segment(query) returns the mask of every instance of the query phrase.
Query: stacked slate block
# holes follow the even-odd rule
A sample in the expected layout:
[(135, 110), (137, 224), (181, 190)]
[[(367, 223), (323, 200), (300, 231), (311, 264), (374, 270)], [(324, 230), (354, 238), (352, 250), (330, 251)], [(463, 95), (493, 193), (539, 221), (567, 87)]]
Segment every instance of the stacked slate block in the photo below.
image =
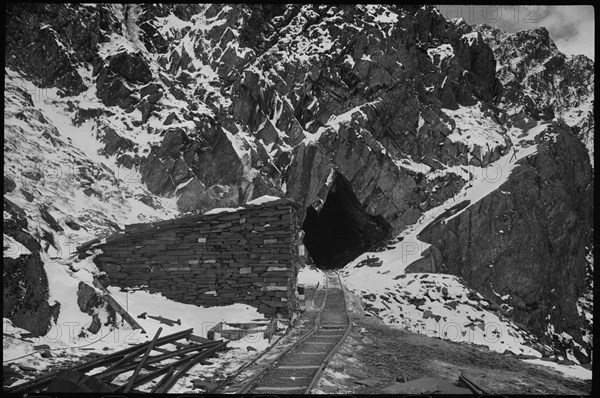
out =
[(217, 306), (244, 303), (258, 308), (259, 312), (269, 316), (289, 317), (298, 306), (296, 287), (300, 259), (298, 255), (299, 233), (296, 204), (286, 198), (258, 205), (247, 206), (234, 212), (227, 211), (206, 215), (196, 215), (159, 222), (126, 226), (124, 232), (107, 238), (105, 243), (98, 246), (103, 251), (94, 260), (99, 269), (107, 273), (112, 285), (124, 287), (142, 287), (151, 292), (160, 292), (165, 296), (176, 301), (204, 306)]

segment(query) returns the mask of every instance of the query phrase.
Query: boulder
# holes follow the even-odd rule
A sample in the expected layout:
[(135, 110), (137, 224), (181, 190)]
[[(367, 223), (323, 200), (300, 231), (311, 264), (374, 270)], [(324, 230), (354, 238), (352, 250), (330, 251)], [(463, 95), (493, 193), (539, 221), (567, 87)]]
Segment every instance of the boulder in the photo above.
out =
[(38, 252), (30, 254), (23, 254), (16, 258), (3, 257), (3, 317), (10, 319), (15, 326), (25, 329), (32, 333), (32, 337), (43, 336), (49, 331), (51, 326), (52, 312), (48, 302), (48, 282), (41, 258)]
[(95, 288), (89, 285), (82, 281), (80, 281), (78, 286), (77, 297), (77, 303), (81, 311), (85, 313), (90, 313), (94, 307), (98, 307), (104, 300), (102, 298), (97, 292)]
[(149, 83), (152, 79), (152, 73), (145, 58), (141, 52), (132, 53), (124, 51), (107, 58), (109, 69), (118, 75), (123, 76), (128, 82), (135, 83)]

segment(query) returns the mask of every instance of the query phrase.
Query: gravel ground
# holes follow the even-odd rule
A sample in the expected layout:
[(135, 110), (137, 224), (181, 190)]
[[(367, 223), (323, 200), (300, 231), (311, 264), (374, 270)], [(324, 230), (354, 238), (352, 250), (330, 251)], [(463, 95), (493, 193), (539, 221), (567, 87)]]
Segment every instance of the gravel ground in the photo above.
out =
[(319, 383), (312, 392), (317, 393), (360, 394), (377, 394), (383, 388), (403, 379), (411, 380), (423, 377), (436, 377), (455, 383), (460, 372), (489, 394), (591, 394), (591, 380), (583, 380), (567, 377), (546, 367), (527, 363), (514, 357), (493, 352), (465, 343), (455, 343), (410, 332), (386, 325), (377, 319), (365, 315), (359, 302), (351, 293), (346, 292), (346, 298), (350, 305), (350, 313), (354, 323), (352, 333), (331, 361)]

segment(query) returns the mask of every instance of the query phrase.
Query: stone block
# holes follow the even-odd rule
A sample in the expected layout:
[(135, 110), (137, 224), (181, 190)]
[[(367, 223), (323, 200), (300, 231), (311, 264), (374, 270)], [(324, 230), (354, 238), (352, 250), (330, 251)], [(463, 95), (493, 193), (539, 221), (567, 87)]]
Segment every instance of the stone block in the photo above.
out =
[(286, 272), (290, 271), (290, 267), (284, 266), (269, 266), (266, 271), (268, 272), (277, 271), (286, 271)]
[(270, 285), (262, 288), (261, 290), (266, 291), (282, 291), (287, 292), (288, 288), (287, 286)]
[(267, 315), (273, 315), (277, 313), (277, 309), (278, 308), (269, 306), (263, 303), (259, 305), (258, 310), (261, 313)]
[(121, 265), (117, 264), (105, 263), (106, 264), (102, 264), (101, 269), (109, 274), (114, 273), (120, 272), (122, 268)]

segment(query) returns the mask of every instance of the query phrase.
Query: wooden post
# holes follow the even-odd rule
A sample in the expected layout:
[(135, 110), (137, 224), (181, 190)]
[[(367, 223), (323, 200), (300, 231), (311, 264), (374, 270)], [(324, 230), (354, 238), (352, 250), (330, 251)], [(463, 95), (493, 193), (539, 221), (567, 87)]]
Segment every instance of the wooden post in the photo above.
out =
[(216, 337), (215, 338), (215, 333), (219, 333), (222, 331), (223, 327), (223, 322), (220, 322), (212, 328), (207, 331), (207, 338), (214, 341)]

